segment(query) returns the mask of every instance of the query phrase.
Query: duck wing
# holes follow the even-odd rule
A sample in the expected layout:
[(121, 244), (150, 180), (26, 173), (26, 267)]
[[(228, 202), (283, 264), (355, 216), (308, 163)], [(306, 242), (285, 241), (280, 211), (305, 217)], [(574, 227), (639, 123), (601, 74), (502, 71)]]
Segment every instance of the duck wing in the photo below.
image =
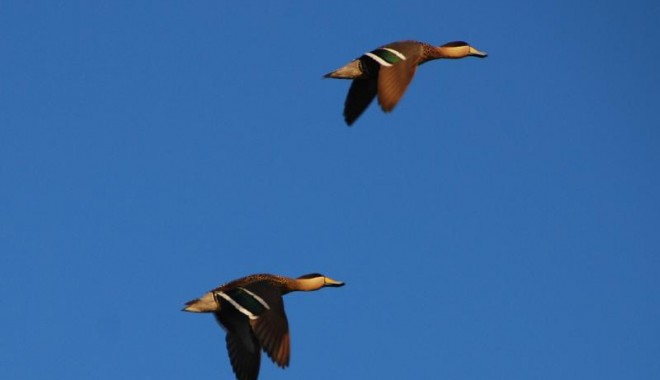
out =
[(379, 72), (377, 89), (378, 97), (378, 101), (381, 107), (384, 112), (391, 112), (399, 101), (403, 95), (413, 78), (416, 71), (417, 65), (413, 60), (407, 60), (385, 67), (381, 67)]
[(242, 287), (260, 298), (267, 306), (257, 317), (249, 320), (252, 330), (260, 345), (274, 363), (283, 368), (288, 366), (290, 357), (290, 339), (288, 325), (288, 321), (285, 313), (282, 295), (280, 288), (266, 281), (259, 281)]
[(223, 300), (221, 307), (222, 312), (218, 312), (214, 313), (217, 321), (227, 332), (226, 339), (226, 344), (232, 368), (238, 380), (257, 380), (260, 367), (260, 349), (258, 341), (251, 329), (248, 317), (243, 314), (229, 304), (229, 302)]
[(352, 81), (344, 106), (344, 119), (350, 127), (357, 119), (368, 107), (376, 96), (378, 89), (378, 83), (376, 78), (367, 78), (365, 79), (356, 79)]

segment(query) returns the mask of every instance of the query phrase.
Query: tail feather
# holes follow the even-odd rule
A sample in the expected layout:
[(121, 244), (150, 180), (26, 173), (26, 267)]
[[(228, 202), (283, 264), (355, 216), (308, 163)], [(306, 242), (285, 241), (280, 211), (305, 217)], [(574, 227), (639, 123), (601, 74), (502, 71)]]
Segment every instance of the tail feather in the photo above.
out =
[(207, 312), (214, 312), (219, 310), (220, 304), (216, 300), (212, 292), (208, 292), (200, 298), (189, 301), (185, 303), (185, 307), (181, 311), (202, 313)]
[(362, 77), (364, 74), (360, 67), (359, 60), (355, 60), (336, 70), (331, 72), (324, 75), (324, 78), (347, 79), (354, 79)]

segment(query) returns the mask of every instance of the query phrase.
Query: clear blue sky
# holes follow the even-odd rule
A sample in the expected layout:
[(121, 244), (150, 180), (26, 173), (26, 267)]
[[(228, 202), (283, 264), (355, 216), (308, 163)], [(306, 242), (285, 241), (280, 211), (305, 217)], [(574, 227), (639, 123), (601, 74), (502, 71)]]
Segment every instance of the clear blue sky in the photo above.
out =
[[(660, 379), (660, 76), (659, 72), (660, 6), (657, 2), (402, 1), (390, 6), (381, 2), (91, 1), (8, 1), (0, 2), (0, 318), (0, 379), (231, 379), (223, 334), (211, 316), (181, 313), (182, 303), (224, 282), (252, 273), (268, 272), (294, 276), (317, 271), (347, 282), (347, 287), (285, 296), (292, 337), (291, 367), (282, 372), (264, 357), (260, 379)], [(402, 39), (417, 39), (438, 44), (461, 39), (490, 54), (488, 58), (432, 62), (422, 67), (394, 113), (386, 115), (373, 106), (349, 129), (340, 116), (349, 81), (323, 80), (321, 75), (382, 44)]]

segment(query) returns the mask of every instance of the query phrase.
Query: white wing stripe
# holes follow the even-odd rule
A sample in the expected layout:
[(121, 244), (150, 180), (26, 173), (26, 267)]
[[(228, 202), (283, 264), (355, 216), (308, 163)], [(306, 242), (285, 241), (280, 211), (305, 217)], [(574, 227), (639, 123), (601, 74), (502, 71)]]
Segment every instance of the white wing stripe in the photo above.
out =
[(223, 292), (217, 292), (216, 294), (218, 295), (229, 302), (238, 310), (242, 313), (249, 317), (252, 320), (259, 318), (256, 316), (248, 310), (246, 309), (226, 294)]
[(392, 65), (376, 55), (370, 52), (364, 54), (377, 62), (382, 66), (390, 67)]

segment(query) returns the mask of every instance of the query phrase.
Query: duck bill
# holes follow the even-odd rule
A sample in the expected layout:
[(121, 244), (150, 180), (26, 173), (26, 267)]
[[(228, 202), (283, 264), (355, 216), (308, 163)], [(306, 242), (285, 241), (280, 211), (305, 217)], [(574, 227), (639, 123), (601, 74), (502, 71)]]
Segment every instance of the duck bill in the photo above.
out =
[(328, 277), (325, 277), (324, 282), (324, 286), (329, 287), (340, 287), (345, 285), (345, 283), (344, 282), (335, 280)]
[(480, 51), (472, 47), (470, 47), (470, 51), (469, 55), (474, 56), (481, 58), (484, 58), (488, 56), (488, 55), (486, 52)]

